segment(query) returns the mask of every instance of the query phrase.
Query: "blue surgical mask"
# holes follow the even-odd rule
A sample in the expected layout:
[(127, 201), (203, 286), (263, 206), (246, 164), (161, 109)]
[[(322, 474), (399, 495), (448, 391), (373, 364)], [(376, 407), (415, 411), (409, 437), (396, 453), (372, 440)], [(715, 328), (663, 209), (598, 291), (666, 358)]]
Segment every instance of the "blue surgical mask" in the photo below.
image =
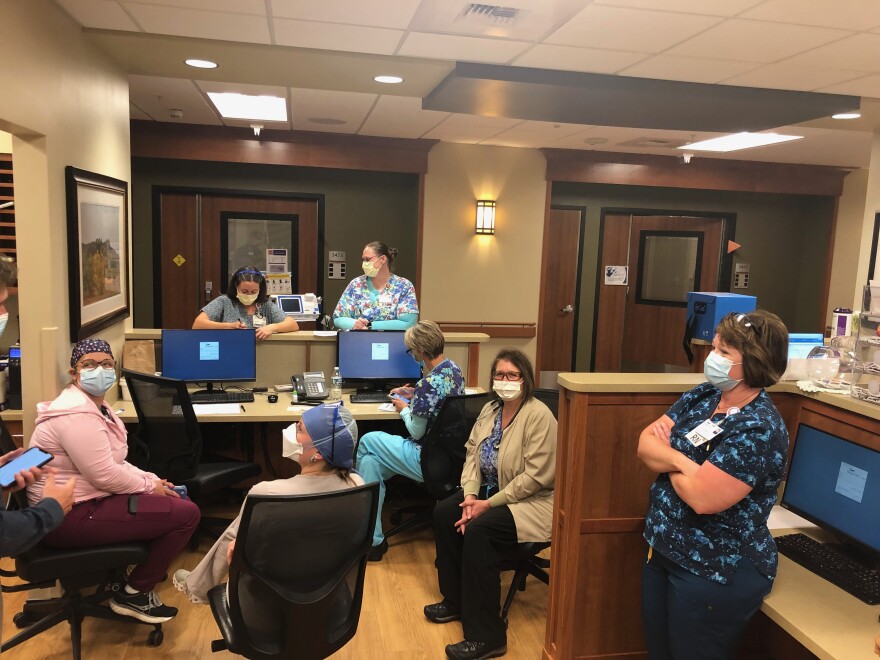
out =
[(90, 370), (83, 370), (79, 372), (79, 379), (80, 387), (86, 392), (94, 396), (103, 396), (113, 385), (117, 379), (115, 369), (105, 369), (100, 366)]
[(2, 335), (5, 330), (8, 320), (8, 313), (3, 313), (5, 314), (0, 315), (0, 335)]
[(708, 382), (722, 391), (727, 391), (735, 387), (740, 381), (729, 376), (730, 371), (734, 363), (730, 360), (712, 351), (707, 357), (704, 364), (704, 373)]

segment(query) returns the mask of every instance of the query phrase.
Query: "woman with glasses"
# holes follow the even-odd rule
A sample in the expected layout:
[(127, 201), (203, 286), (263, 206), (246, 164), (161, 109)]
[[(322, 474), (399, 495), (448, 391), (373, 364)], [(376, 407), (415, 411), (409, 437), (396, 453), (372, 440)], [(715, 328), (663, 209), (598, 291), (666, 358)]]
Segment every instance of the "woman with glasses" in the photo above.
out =
[(414, 287), (410, 281), (391, 272), (391, 267), (398, 253), (397, 248), (389, 248), (384, 242), (376, 241), (365, 245), (362, 254), (362, 267), (364, 274), (351, 281), (344, 291), (333, 313), (335, 327), (344, 330), (380, 329), (405, 330), (417, 322), (419, 312)]
[(506, 653), (506, 625), (500, 617), (500, 561), (522, 542), (549, 542), (551, 533), (556, 457), (557, 423), (549, 408), (533, 396), (535, 387), (532, 365), (520, 350), (502, 349), (494, 359), (490, 373), (494, 395), (478, 417), (466, 445), (467, 453), (461, 479), (462, 490), (439, 503), (433, 511), (439, 585), (443, 600), (424, 608), (425, 616), (435, 624), (461, 619), (464, 641), (446, 646), (446, 656), (457, 660), (499, 657)]
[(777, 550), (766, 524), (785, 470), (789, 437), (782, 418), (763, 388), (776, 383), (786, 369), (788, 334), (783, 322), (773, 313), (760, 310), (745, 314), (729, 314), (719, 324), (703, 369), (708, 381), (687, 392), (662, 416), (641, 432), (637, 456), (658, 476), (651, 488), (644, 536), (649, 546), (643, 573), (643, 624), (650, 659), (691, 658), (732, 658), (741, 634), (773, 584), (777, 566)]
[[(127, 463), (127, 434), (124, 426), (103, 396), (116, 382), (116, 364), (108, 342), (98, 339), (81, 340), (74, 346), (70, 361), (72, 383), (53, 401), (38, 404), (36, 424), (30, 443), (52, 454), (57, 483), (62, 484), (75, 477), (74, 506), (61, 525), (45, 537), (45, 544), (64, 548), (89, 547), (128, 541), (145, 541), (150, 549), (147, 560), (133, 569), (109, 602), (114, 612), (150, 623), (162, 623), (174, 617), (178, 609), (162, 604), (153, 588), (163, 580), (172, 561), (187, 544), (200, 519), (199, 507), (177, 494), (172, 483)], [(46, 480), (45, 476), (27, 489), (30, 503), (41, 500)]]
[(369, 556), (370, 561), (380, 561), (389, 547), (382, 530), (381, 514), (385, 493), (384, 481), (395, 475), (402, 475), (419, 482), (423, 481), (421, 466), (421, 443), (437, 416), (445, 397), (464, 394), (464, 378), (458, 365), (444, 356), (445, 339), (440, 328), (434, 321), (420, 321), (405, 331), (404, 340), (411, 357), (422, 366), (423, 376), (414, 387), (407, 386), (391, 390), (392, 401), (409, 433), (407, 437), (376, 431), (365, 434), (358, 445), (357, 468), (367, 482), (379, 482), (379, 507), (373, 539), (373, 549)]

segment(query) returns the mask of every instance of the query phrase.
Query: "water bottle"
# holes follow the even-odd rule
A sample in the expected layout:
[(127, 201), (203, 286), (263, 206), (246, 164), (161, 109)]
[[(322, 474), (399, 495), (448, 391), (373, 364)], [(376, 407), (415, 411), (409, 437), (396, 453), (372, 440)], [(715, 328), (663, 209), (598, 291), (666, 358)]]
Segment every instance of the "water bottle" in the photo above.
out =
[(329, 398), (332, 400), (340, 400), (342, 397), (342, 378), (338, 365), (334, 370), (331, 380), (331, 386), (329, 394)]

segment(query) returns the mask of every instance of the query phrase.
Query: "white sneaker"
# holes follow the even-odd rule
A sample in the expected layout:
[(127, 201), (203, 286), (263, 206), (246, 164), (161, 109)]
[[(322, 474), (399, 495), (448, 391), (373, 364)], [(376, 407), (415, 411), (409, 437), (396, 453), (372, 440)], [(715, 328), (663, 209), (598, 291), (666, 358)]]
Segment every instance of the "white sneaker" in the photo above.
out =
[(177, 589), (179, 591), (183, 593), (195, 604), (205, 604), (207, 602), (190, 593), (186, 580), (191, 573), (192, 572), (184, 569), (178, 569), (175, 573), (172, 579), (172, 583)]

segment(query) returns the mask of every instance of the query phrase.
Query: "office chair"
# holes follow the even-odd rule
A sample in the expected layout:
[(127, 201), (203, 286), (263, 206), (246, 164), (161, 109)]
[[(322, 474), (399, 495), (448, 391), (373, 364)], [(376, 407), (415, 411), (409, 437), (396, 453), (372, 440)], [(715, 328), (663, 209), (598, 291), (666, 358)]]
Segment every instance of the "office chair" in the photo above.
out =
[(556, 419), (558, 419), (559, 395), (559, 389), (535, 389), (533, 395), (537, 399), (546, 405), (551, 411)]
[[(460, 478), (466, 455), (466, 443), (476, 420), (488, 399), (488, 393), (465, 395), (450, 395), (445, 398), (434, 422), (423, 439), (420, 460), (424, 485), (435, 502), (446, 498), (460, 488)], [(394, 513), (391, 519), (395, 526), (384, 534), (386, 539), (399, 533), (418, 526), (431, 524), (433, 508), (433, 504), (405, 508)], [(405, 514), (414, 515), (400, 523)]]
[[(129, 441), (141, 446), (140, 453), (146, 456), (146, 463), (138, 466), (178, 485), (182, 484), (187, 487), (188, 495), (196, 504), (201, 504), (204, 497), (260, 474), (260, 466), (251, 462), (228, 460), (213, 462), (203, 462), (203, 442), (200, 426), (193, 410), (188, 390), (184, 381), (150, 375), (123, 369), (139, 422), (136, 438)], [(218, 538), (229, 524), (230, 520), (203, 517), (198, 528), (213, 538)], [(197, 542), (197, 534), (192, 541)]]
[[(130, 542), (88, 548), (56, 549), (41, 543), (16, 557), (14, 571), (0, 570), (1, 577), (22, 579), (26, 584), (3, 585), (2, 593), (10, 593), (51, 588), (59, 584), (63, 591), (61, 597), (26, 601), (22, 610), (13, 616), (13, 624), (23, 630), (0, 645), (0, 652), (4, 652), (66, 621), (70, 627), (72, 657), (76, 660), (81, 658), (81, 623), (86, 616), (154, 627), (147, 637), (150, 646), (159, 646), (163, 640), (162, 624), (151, 624), (117, 614), (102, 604), (113, 596), (114, 590), (124, 583), (124, 571), (128, 566), (145, 561), (149, 551), (146, 543)], [(4, 454), (15, 449), (15, 445), (4, 423), (0, 419), (0, 453)], [(20, 491), (10, 495), (9, 510), (19, 510), (29, 506), (25, 492)], [(90, 587), (97, 587), (93, 594), (82, 593)]]
[(208, 592), (209, 603), (223, 638), (212, 642), (212, 652), (226, 650), (257, 660), (276, 658), (310, 660), (328, 657), (347, 643), (356, 633), (361, 608), (366, 567), (378, 506), (378, 484), (372, 484), (323, 494), (290, 496), (248, 496), (245, 501), (227, 584), (216, 586)]

